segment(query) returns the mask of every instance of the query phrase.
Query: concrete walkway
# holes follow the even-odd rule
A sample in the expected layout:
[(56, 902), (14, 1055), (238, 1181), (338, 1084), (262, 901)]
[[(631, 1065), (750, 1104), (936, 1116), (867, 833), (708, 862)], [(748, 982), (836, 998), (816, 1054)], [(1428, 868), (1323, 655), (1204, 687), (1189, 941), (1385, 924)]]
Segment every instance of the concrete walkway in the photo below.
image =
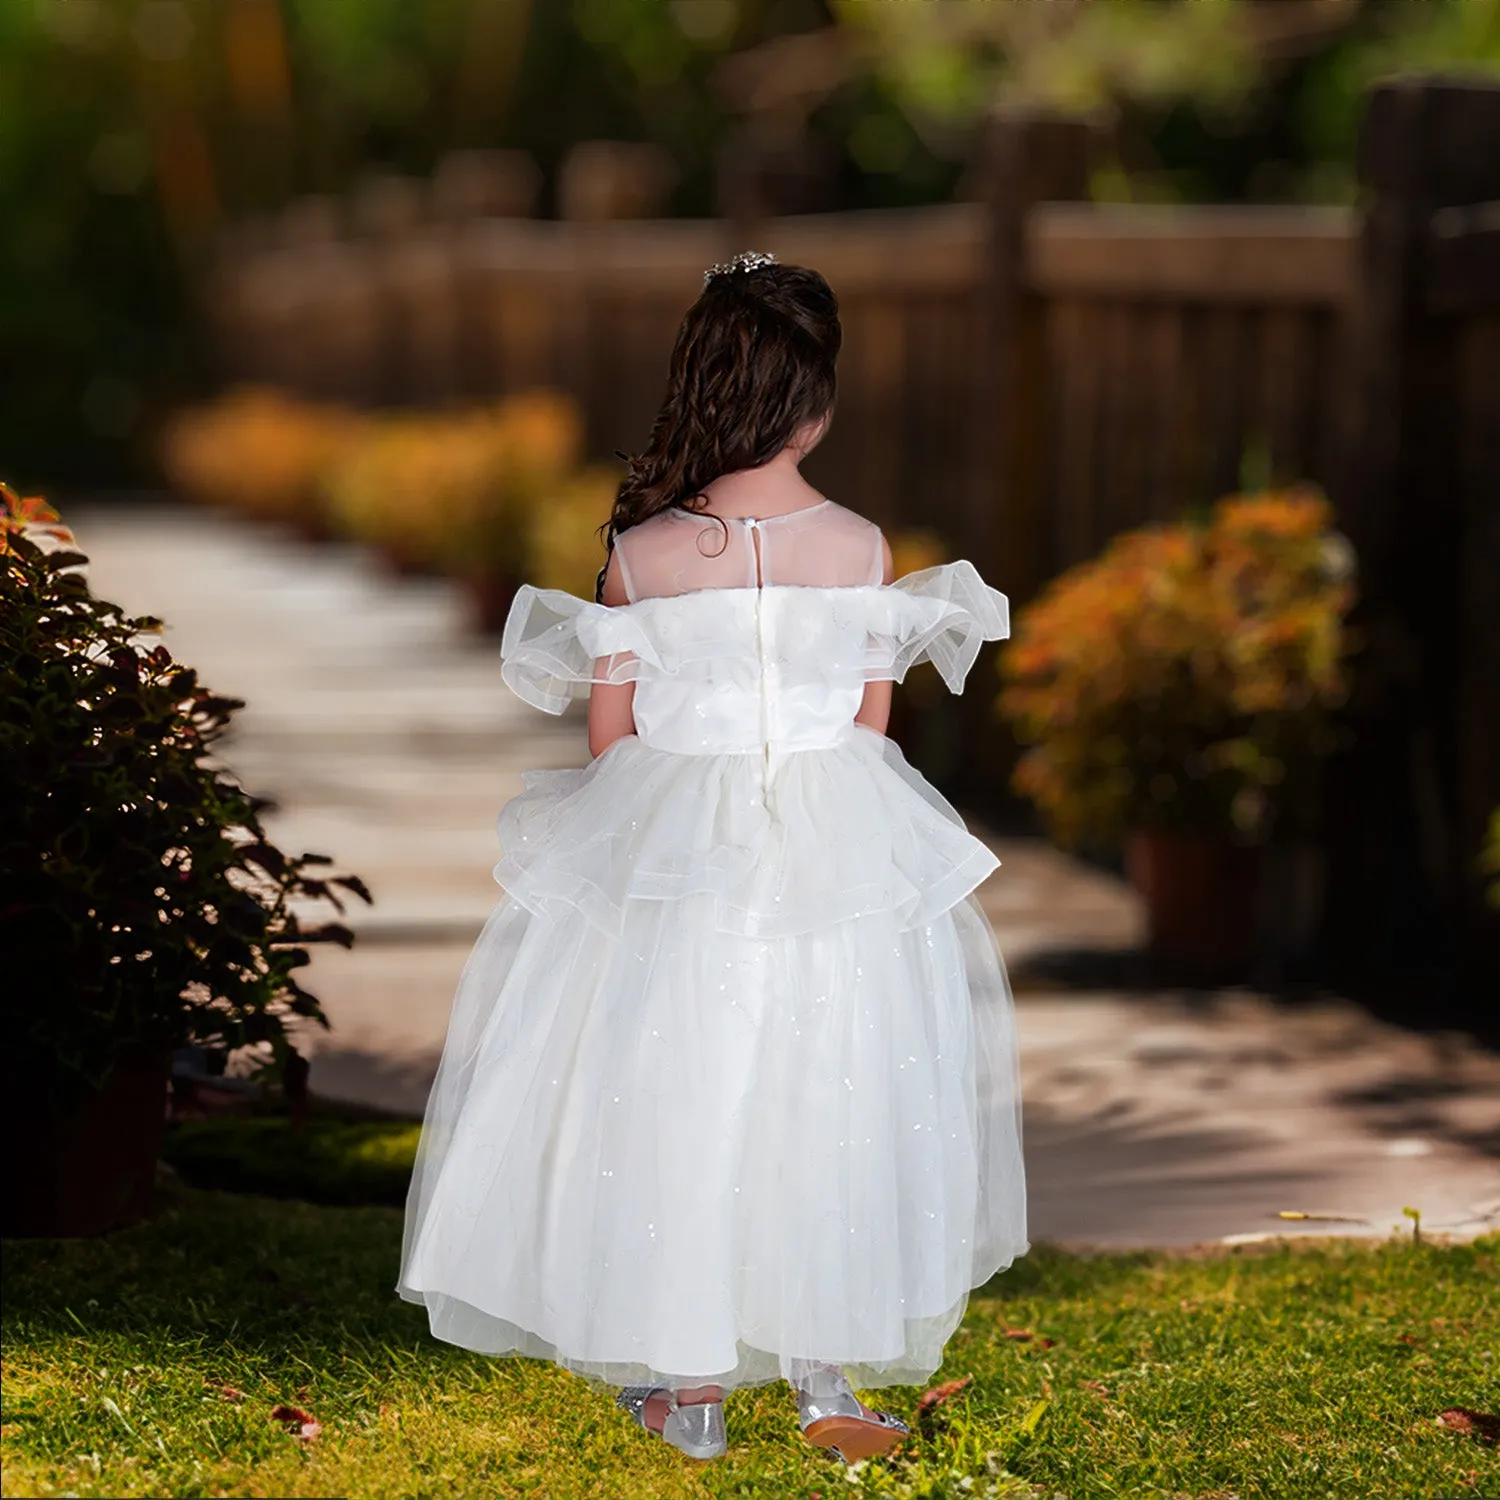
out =
[[(363, 551), (343, 546), (312, 548), (219, 514), (158, 506), (69, 511), (97, 593), (166, 622), (165, 641), (215, 689), (249, 700), (222, 752), (250, 789), (280, 800), (267, 829), (287, 852), (321, 851), (369, 882), (377, 904), (350, 908), (356, 948), (319, 950), (304, 982), (321, 997), (334, 1029), (307, 1034), (316, 1092), (419, 1115), (436, 1066), (455, 984), (475, 934), (496, 901), (494, 819), (528, 767), (579, 765), (588, 757), (580, 712), (555, 719), (525, 706), (500, 683), (497, 645), (467, 635), (461, 603), (444, 580), (391, 581)], [(1410, 1232), (1403, 1206), (1421, 1210), (1423, 1231), (1463, 1237), (1500, 1226), (1500, 1058), (1458, 1032), (1421, 1036), (1384, 1025), (1336, 996), (1289, 1006), (1247, 991), (1150, 993), (1030, 989), (1017, 977), (1031, 1238), (1076, 1246), (1174, 1245), (1275, 1234)], [(1003, 864), (980, 893), (1014, 973), (1024, 974), (1026, 958), (1060, 948), (1128, 949), (1140, 940), (1141, 912), (1129, 888), (1036, 842), (992, 839)], [(1279, 1210), (1354, 1216), (1352, 1220), (1282, 1222)]]

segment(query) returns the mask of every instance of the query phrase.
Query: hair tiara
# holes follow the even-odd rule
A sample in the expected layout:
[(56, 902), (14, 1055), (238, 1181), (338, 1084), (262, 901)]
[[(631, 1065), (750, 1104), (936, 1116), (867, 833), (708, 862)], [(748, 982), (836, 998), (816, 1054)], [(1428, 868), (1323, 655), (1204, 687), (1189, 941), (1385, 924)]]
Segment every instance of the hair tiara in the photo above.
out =
[(713, 265), (704, 272), (704, 282), (705, 286), (715, 276), (754, 270), (767, 265), (777, 264), (776, 257), (771, 253), (745, 251), (738, 254), (727, 262)]

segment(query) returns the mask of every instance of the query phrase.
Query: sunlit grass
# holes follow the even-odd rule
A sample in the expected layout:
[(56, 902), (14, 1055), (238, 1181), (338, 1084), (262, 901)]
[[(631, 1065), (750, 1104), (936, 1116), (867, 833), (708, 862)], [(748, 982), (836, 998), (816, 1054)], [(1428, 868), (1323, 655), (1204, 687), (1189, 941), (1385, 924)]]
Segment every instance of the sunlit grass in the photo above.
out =
[[(1020, 1496), (1367, 1497), (1500, 1494), (1497, 1449), (1435, 1420), (1445, 1408), (1500, 1406), (1500, 1235), (1453, 1247), (1411, 1242), (1292, 1241), (1227, 1249), (1202, 1259), (1149, 1252), (1080, 1257), (1041, 1244), (975, 1298), (936, 1381), (973, 1377), (899, 1457), (847, 1470), (803, 1444), (785, 1386), (734, 1393), (728, 1404), (728, 1458), (699, 1466), (631, 1426), (605, 1393), (543, 1362), (486, 1359), (432, 1340), (422, 1311), (395, 1298), (400, 1209), (320, 1206), (172, 1187), (149, 1223), (92, 1241), (7, 1241), (4, 1260), (4, 1491), (8, 1495), (544, 1496)], [(270, 1413), (280, 1404), (303, 1409), (322, 1429), (303, 1440)], [(871, 1398), (915, 1421), (919, 1390), (900, 1387)]]

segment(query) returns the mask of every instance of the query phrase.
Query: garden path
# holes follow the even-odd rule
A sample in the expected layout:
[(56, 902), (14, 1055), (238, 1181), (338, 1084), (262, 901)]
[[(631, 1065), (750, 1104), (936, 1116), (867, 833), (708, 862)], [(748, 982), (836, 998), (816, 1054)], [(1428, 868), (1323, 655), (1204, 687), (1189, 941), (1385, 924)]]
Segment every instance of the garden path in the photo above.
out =
[[(500, 684), (496, 644), (466, 634), (460, 599), (446, 580), (392, 580), (360, 549), (340, 544), (312, 547), (230, 516), (156, 502), (75, 507), (68, 512), (98, 594), (166, 621), (165, 641), (214, 688), (248, 700), (222, 753), (251, 789), (279, 799), (267, 828), (287, 852), (317, 849), (366, 879), (378, 900), (349, 912), (360, 937), (353, 950), (318, 949), (306, 983), (321, 997), (334, 1028), (307, 1038), (315, 1092), (416, 1115), (436, 1066), (454, 986), (471, 942), (494, 903), (495, 816), (528, 767), (581, 765), (587, 754), (581, 714), (552, 719), (522, 704)], [(1500, 1225), (1500, 1058), (1456, 1031), (1426, 1037), (1387, 1026), (1338, 996), (1286, 1005), (1247, 990), (1200, 993), (1049, 986), (1029, 958), (1063, 948), (1125, 952), (1140, 936), (1139, 906), (1125, 885), (1033, 841), (992, 839), (1003, 864), (980, 892), (1016, 978), (1032, 1237), (1073, 1245), (1172, 1245), (1300, 1231), (1275, 1216), (1287, 1209), (1355, 1216), (1353, 1222), (1305, 1222), (1300, 1232), (1388, 1234), (1414, 1206), (1425, 1230), (1465, 1236)]]

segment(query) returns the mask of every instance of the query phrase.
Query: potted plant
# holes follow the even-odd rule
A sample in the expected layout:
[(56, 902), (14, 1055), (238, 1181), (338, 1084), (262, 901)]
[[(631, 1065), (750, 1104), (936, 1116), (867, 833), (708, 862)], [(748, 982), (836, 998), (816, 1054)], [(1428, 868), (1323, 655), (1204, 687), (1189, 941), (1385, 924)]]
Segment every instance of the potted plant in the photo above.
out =
[(160, 462), (177, 492), (209, 505), (281, 523), (308, 542), (331, 539), (333, 532), (319, 480), (325, 470), (364, 439), (371, 420), (343, 406), (309, 402), (273, 389), (242, 386), (207, 404), (178, 410), (165, 425), (160, 442)]
[(374, 549), (391, 575), (405, 577), (441, 571), (446, 545), (440, 519), (460, 499), (493, 482), (497, 466), (493, 438), (476, 420), (422, 413), (401, 413), (372, 418), (363, 439), (343, 452), (324, 469), (320, 483), (330, 515), (340, 530)]
[(589, 464), (556, 484), (548, 486), (544, 496), (532, 505), (527, 521), (531, 580), (540, 588), (558, 589), (592, 600), (599, 571), (604, 564), (603, 526), (607, 524), (620, 482), (620, 470), (613, 465)]
[[(581, 533), (607, 520), (619, 476), (611, 483), (604, 465), (578, 472), (582, 422), (575, 403), (562, 393), (540, 389), (507, 396), (492, 411), (498, 468), (493, 484), (474, 491), (453, 509), (450, 534), (454, 551), (454, 569), (468, 590), (473, 624), (483, 634), (499, 634), (519, 585), (545, 574), (559, 588), (570, 577), (584, 597), (592, 597), (595, 576), (603, 558), (598, 532), (585, 539)], [(592, 546), (596, 558), (593, 574), (577, 563)]]
[(339, 887), (371, 900), (357, 876), (312, 876), (323, 855), (286, 856), (268, 841), (258, 816), (268, 802), (250, 795), (210, 755), (242, 701), (213, 695), (161, 645), (140, 640), (161, 624), (94, 597), (77, 566), (86, 562), (52, 508), (0, 486), (0, 913), (6, 980), (0, 998), (5, 1033), (3, 1109), (9, 1150), (1, 1199), (4, 1234), (87, 1235), (139, 1219), (149, 1207), (172, 1051), (194, 1045), (213, 1055), (254, 1047), (261, 1075), (287, 1085), (306, 1076), (289, 1022), (329, 1024), (318, 1002), (294, 977), (315, 941), (353, 942), (351, 930), (339, 923), (305, 926), (293, 903), (331, 902), (342, 913)]
[(1019, 615), (1015, 635), (999, 659), (1006, 685), (998, 703), (1024, 747), (1013, 785), (1037, 804), (1053, 836), (1065, 845), (1123, 846), (1127, 872), (1146, 900), (1152, 953), (1167, 969), (1205, 973), (1241, 969), (1255, 950), (1264, 853), (1308, 846), (1318, 830), (1319, 763), (1340, 742), (1336, 716), (1348, 690), (1346, 658), (1354, 643), (1344, 620), (1353, 601), (1353, 554), (1320, 494), (1305, 488), (1221, 500), (1206, 523), (1147, 528), (1118, 536), (1098, 559), (1068, 571)]

